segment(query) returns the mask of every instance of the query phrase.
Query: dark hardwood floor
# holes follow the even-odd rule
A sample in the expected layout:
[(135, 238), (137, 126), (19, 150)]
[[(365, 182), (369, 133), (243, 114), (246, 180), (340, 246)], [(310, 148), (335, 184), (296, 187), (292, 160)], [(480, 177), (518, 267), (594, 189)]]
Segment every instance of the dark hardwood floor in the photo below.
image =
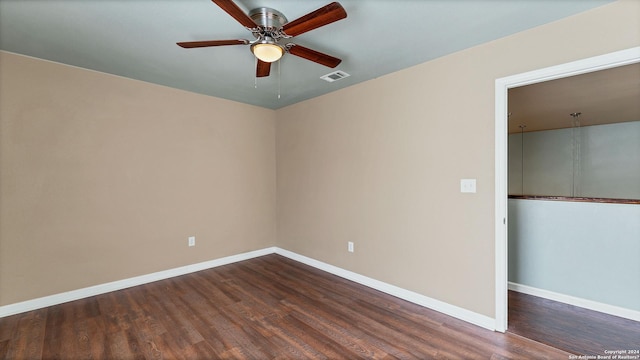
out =
[[(605, 355), (604, 350), (631, 350), (640, 351), (640, 322), (626, 319), (566, 304), (509, 290), (508, 301), (509, 306), (508, 323), (508, 331), (571, 353), (579, 355)], [(640, 354), (636, 353), (634, 359), (640, 359)]]
[(277, 255), (270, 255), (258, 258), (12, 316), (0, 319), (0, 358), (9, 359), (321, 359), (542, 359), (568, 359), (569, 353), (511, 333), (503, 334), (486, 330), (307, 266)]

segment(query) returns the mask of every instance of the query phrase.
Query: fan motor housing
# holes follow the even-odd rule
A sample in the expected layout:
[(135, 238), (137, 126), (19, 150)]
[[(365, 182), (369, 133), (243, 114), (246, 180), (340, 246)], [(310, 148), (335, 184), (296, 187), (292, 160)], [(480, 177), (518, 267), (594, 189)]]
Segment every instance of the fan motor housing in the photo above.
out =
[(274, 9), (266, 7), (262, 7), (251, 10), (248, 15), (255, 23), (264, 28), (269, 29), (278, 29), (288, 22), (285, 16), (280, 12)]

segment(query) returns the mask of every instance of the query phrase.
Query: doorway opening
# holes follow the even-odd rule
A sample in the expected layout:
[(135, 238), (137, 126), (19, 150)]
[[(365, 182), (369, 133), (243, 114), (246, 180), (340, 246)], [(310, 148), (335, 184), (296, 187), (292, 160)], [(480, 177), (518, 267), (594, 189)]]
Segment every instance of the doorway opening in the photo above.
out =
[(505, 332), (508, 326), (508, 236), (507, 230), (509, 221), (507, 209), (508, 185), (508, 129), (508, 93), (509, 89), (592, 72), (640, 62), (640, 47), (629, 49), (569, 63), (497, 79), (495, 85), (495, 218), (495, 254), (496, 258), (495, 271), (496, 278), (495, 285), (495, 306), (496, 331)]

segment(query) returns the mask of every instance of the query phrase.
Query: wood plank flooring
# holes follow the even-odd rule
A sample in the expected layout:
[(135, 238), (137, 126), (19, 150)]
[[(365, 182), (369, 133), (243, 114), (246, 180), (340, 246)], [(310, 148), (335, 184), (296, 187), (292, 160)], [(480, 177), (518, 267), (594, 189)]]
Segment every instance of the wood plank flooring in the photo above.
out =
[(241, 262), (8, 317), (0, 319), (0, 358), (9, 359), (357, 359), (568, 359), (569, 353), (510, 333), (502, 334), (486, 330), (307, 266), (278, 255), (269, 255)]
[[(509, 290), (508, 302), (509, 306), (508, 331), (578, 355), (606, 355), (603, 350), (633, 350), (640, 351), (640, 322), (622, 318), (562, 303)], [(640, 354), (636, 354), (635, 359), (640, 359)]]

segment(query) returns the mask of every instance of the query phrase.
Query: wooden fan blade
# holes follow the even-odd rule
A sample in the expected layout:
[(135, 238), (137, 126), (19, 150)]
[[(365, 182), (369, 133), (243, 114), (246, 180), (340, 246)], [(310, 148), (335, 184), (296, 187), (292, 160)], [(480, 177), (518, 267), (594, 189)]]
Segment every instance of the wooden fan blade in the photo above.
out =
[(257, 24), (240, 8), (231, 0), (212, 0), (213, 2), (244, 26), (248, 28), (256, 28)]
[(342, 19), (346, 18), (347, 14), (343, 7), (338, 2), (334, 2), (284, 25), (282, 28), (283, 32), (288, 35), (293, 37)]
[(178, 42), (177, 45), (184, 48), (189, 48), (210, 47), (214, 46), (237, 45), (245, 45), (249, 43), (249, 40), (239, 39), (237, 40), (212, 40), (204, 41), (182, 42)]
[(270, 75), (270, 71), (271, 63), (262, 61), (258, 59), (257, 58), (256, 77), (266, 77)]
[(336, 58), (332, 56), (298, 45), (293, 44), (295, 45), (291, 47), (288, 50), (289, 53), (306, 59), (329, 67), (334, 68), (341, 63), (341, 59)]

